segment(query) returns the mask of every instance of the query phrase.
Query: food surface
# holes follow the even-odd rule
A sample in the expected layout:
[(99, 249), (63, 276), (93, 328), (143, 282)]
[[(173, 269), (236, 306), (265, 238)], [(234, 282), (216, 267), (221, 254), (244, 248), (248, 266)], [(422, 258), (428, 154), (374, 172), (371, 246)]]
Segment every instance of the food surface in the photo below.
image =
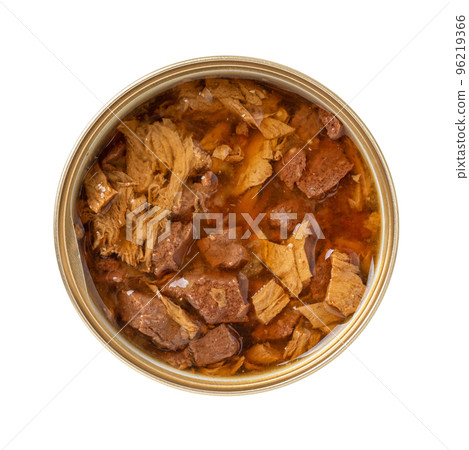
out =
[(377, 251), (381, 223), (374, 182), (363, 159), (338, 117), (293, 93), (254, 80), (213, 78), (189, 81), (172, 88), (138, 108), (121, 123), (86, 174), (77, 203), (76, 233), (84, 263), (100, 296), (106, 317), (136, 344), (151, 355), (179, 369), (215, 376), (227, 376), (253, 371), (262, 371), (305, 355), (357, 311), (363, 297)]

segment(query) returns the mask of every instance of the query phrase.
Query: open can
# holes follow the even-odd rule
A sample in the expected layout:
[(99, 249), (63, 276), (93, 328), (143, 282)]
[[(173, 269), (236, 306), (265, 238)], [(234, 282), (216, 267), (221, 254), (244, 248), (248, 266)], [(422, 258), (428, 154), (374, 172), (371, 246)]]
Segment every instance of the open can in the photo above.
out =
[[(65, 286), (75, 307), (88, 327), (107, 348), (122, 360), (138, 371), (156, 380), (175, 387), (204, 393), (225, 394), (250, 393), (268, 390), (293, 382), (319, 369), (341, 353), (361, 332), (373, 315), (380, 303), (390, 279), (396, 256), (398, 241), (398, 211), (396, 197), (391, 177), (382, 153), (368, 129), (346, 103), (315, 80), (290, 68), (264, 60), (244, 57), (220, 56), (199, 58), (174, 64), (154, 72), (133, 83), (102, 108), (77, 141), (63, 173), (58, 190), (55, 207), (54, 226), (55, 245), (58, 263)], [(90, 287), (89, 280), (84, 271), (75, 231), (76, 202), (85, 175), (100, 151), (109, 140), (120, 121), (139, 106), (163, 92), (185, 81), (207, 77), (246, 78), (265, 82), (297, 94), (336, 114), (345, 127), (348, 135), (355, 143), (368, 166), (375, 183), (381, 216), (381, 231), (373, 278), (357, 311), (347, 322), (337, 328), (305, 356), (260, 373), (249, 373), (226, 377), (215, 377), (176, 369), (142, 351), (115, 327), (106, 317), (96, 290)]]

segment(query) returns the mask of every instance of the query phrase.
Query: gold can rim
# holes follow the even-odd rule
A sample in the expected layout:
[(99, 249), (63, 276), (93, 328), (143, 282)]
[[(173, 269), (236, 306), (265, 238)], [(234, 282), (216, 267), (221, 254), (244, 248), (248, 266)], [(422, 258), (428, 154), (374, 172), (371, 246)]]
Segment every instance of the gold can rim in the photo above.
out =
[[(145, 76), (128, 86), (105, 105), (92, 120), (78, 139), (66, 164), (60, 180), (56, 198), (54, 216), (54, 240), (58, 264), (65, 287), (74, 306), (87, 326), (106, 348), (123, 361), (144, 375), (171, 386), (194, 392), (212, 394), (235, 394), (259, 392), (283, 386), (302, 378), (319, 369), (343, 352), (363, 330), (378, 308), (390, 281), (397, 254), (399, 225), (397, 199), (391, 175), (381, 150), (367, 127), (345, 102), (317, 81), (291, 68), (266, 60), (248, 57), (231, 56), (199, 57), (164, 67)], [(115, 336), (116, 331), (102, 314), (79, 275), (80, 257), (77, 247), (72, 245), (75, 239), (72, 206), (77, 185), (84, 168), (96, 154), (99, 139), (103, 140), (113, 123), (140, 104), (154, 96), (156, 90), (162, 91), (185, 79), (212, 76), (252, 77), (269, 81), (294, 91), (337, 114), (354, 139), (372, 172), (377, 186), (382, 218), (381, 243), (373, 281), (358, 310), (336, 335), (306, 356), (257, 375), (250, 374), (230, 377), (210, 377), (178, 370), (153, 359), (137, 348), (123, 336)]]

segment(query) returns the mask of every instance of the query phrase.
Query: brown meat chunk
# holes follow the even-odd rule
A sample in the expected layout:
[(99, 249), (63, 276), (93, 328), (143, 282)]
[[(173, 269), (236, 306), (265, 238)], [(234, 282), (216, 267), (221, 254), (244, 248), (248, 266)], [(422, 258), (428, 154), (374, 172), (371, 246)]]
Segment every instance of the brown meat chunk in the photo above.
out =
[(331, 262), (330, 257), (326, 257), (330, 251), (324, 250), (318, 257), (315, 262), (315, 265), (313, 273), (314, 274), (310, 284), (311, 297), (313, 301), (321, 301), (325, 299), (329, 283), (331, 276)]
[(342, 124), (336, 116), (329, 112), (320, 108), (318, 112), (319, 112), (319, 116), (323, 124), (327, 131), (329, 137), (334, 140), (338, 139), (343, 136), (344, 132), (344, 128)]
[(196, 341), (190, 343), (189, 348), (192, 353), (195, 363), (199, 366), (204, 366), (218, 362), (228, 358), (234, 355), (240, 350), (241, 346), (239, 339), (235, 336), (233, 331), (227, 326), (223, 324), (207, 332), (207, 334)]
[(107, 148), (104, 157), (102, 158), (101, 165), (104, 171), (112, 171), (116, 170), (116, 163), (123, 157), (125, 150), (125, 142), (121, 133), (117, 133), (119, 134), (115, 137)]
[(278, 176), (285, 184), (288, 189), (292, 190), (294, 186), (295, 182), (299, 181), (306, 167), (306, 155), (304, 150), (300, 150), (296, 148), (292, 148), (286, 153), (281, 162), (278, 166)]
[(158, 243), (155, 242), (152, 257), (152, 271), (156, 277), (160, 277), (166, 273), (178, 270), (193, 241), (193, 228), (191, 223), (183, 224), (180, 222), (173, 222), (171, 225), (171, 234), (165, 239)]
[(163, 288), (163, 292), (168, 296), (181, 299), (186, 300), (200, 313), (207, 323), (212, 324), (227, 322), (242, 322), (247, 320), (247, 315), (249, 308), (249, 304), (246, 299), (247, 294), (244, 290), (236, 276), (221, 272), (212, 272), (203, 274), (189, 273), (175, 280)]
[(158, 354), (161, 358), (169, 364), (181, 370), (183, 370), (192, 367), (193, 364), (190, 352), (188, 348), (183, 349), (185, 350), (177, 351), (160, 351)]
[(300, 314), (295, 310), (288, 306), (282, 310), (279, 314), (266, 325), (260, 324), (255, 328), (251, 335), (256, 341), (265, 341), (281, 339), (285, 338), (291, 335), (295, 326), (298, 322), (300, 318)]
[(286, 220), (288, 216), (286, 216), (284, 221), (287, 225), (287, 231), (292, 232), (295, 228), (297, 224), (303, 220), (304, 216), (304, 212), (306, 208), (306, 204), (303, 200), (298, 198), (287, 200), (276, 205), (269, 211), (268, 216), (269, 222), (271, 226), (276, 227), (281, 227), (282, 220), (277, 214), (296, 214), (296, 218), (288, 218), (288, 221)]
[(122, 320), (145, 335), (150, 337), (155, 344), (161, 348), (172, 350), (177, 350), (185, 347), (190, 340), (189, 334), (185, 328), (175, 321), (169, 313), (164, 303), (156, 296), (132, 290), (120, 291), (117, 297), (117, 306), (116, 311)]
[(94, 279), (95, 281), (107, 283), (111, 285), (118, 285), (124, 282), (124, 281), (128, 275), (126, 270), (123, 264), (119, 261), (111, 257), (107, 257), (105, 258), (100, 258), (96, 260), (96, 265), (97, 273)]
[(240, 122), (236, 127), (236, 134), (244, 136), (248, 136), (249, 134), (249, 128), (246, 122)]
[(158, 291), (158, 297), (165, 306), (168, 314), (170, 315), (173, 320), (177, 323), (184, 329), (191, 340), (196, 337), (200, 330), (200, 326), (198, 322), (193, 319), (191, 315), (179, 306), (174, 303), (170, 300), (162, 295)]
[(213, 197), (217, 191), (218, 185), (218, 177), (211, 171), (207, 171), (201, 178), (201, 182), (194, 184), (198, 198), (200, 209), (204, 212), (210, 212), (212, 204)]
[(359, 275), (359, 267), (351, 263), (350, 258), (345, 254), (335, 251), (330, 255), (332, 268), (331, 273), (331, 280), (328, 287), (325, 302), (336, 308), (345, 316), (352, 314), (357, 308), (362, 298), (366, 288)]
[(309, 140), (313, 138), (320, 132), (321, 128), (321, 122), (319, 118), (317, 110), (302, 103), (293, 116), (291, 122), (291, 126), (295, 128), (297, 134), (305, 143)]
[(95, 163), (90, 169), (86, 175), (84, 181), (85, 190), (88, 204), (90, 209), (95, 213), (99, 213), (117, 194), (117, 192), (109, 183), (106, 176), (101, 169), (98, 163)]
[(214, 267), (231, 270), (238, 269), (242, 267), (248, 262), (250, 255), (247, 250), (236, 238), (231, 236), (229, 230), (225, 230), (222, 234), (216, 234), (210, 235), (197, 241), (197, 245), (205, 258), (213, 268)]
[(324, 302), (319, 303), (311, 304), (298, 307), (297, 310), (309, 320), (313, 328), (320, 328), (331, 323), (333, 323), (344, 318), (340, 313), (335, 311), (331, 308)]
[(306, 168), (301, 178), (297, 183), (298, 188), (305, 193), (308, 198), (321, 198), (330, 190), (336, 186), (345, 175), (352, 169), (353, 165), (345, 155), (340, 144), (336, 142), (328, 141), (323, 141), (319, 149), (310, 153), (306, 164)]
[(180, 195), (180, 200), (174, 204), (172, 209), (173, 215), (173, 219), (185, 221), (190, 221), (195, 210), (198, 200), (197, 185), (193, 185), (186, 183), (187, 187), (185, 185)]
[(289, 297), (285, 292), (283, 288), (272, 279), (259, 291), (252, 297), (252, 301), (258, 320), (264, 324), (268, 324), (273, 318), (279, 314), (282, 310), (290, 301)]

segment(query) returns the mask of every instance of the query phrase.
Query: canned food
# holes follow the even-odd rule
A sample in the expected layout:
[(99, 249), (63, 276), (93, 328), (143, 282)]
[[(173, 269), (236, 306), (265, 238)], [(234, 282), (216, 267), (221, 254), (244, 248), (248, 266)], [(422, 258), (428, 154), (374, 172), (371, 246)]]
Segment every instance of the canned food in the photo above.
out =
[[(200, 58), (175, 64), (152, 73), (134, 83), (106, 105), (86, 129), (75, 146), (62, 176), (57, 194), (54, 222), (55, 245), (60, 271), (71, 300), (86, 324), (110, 351), (132, 367), (151, 378), (175, 387), (205, 393), (229, 394), (257, 392), (285, 385), (316, 371), (342, 352), (364, 328), (378, 307), (391, 277), (398, 245), (398, 209), (392, 179), (381, 151), (367, 128), (345, 102), (316, 81), (294, 70), (272, 62), (250, 58), (225, 56)], [(116, 319), (116, 313), (104, 300), (87, 265), (89, 253), (99, 245), (87, 242), (80, 207), (88, 181), (94, 177), (94, 191), (87, 191), (88, 199), (86, 214), (99, 214), (111, 207), (117, 193), (116, 186), (127, 184), (144, 195), (134, 199), (136, 208), (155, 206), (147, 193), (149, 182), (142, 177), (137, 164), (132, 175), (114, 170), (110, 184), (96, 162), (102, 151), (116, 135), (119, 126), (132, 127), (128, 117), (145, 117), (146, 124), (158, 123), (168, 135), (174, 132), (175, 126), (159, 112), (153, 117), (149, 107), (155, 99), (164, 104), (165, 94), (194, 80), (205, 80), (206, 87), (202, 93), (202, 107), (194, 121), (204, 118), (204, 109), (216, 94), (221, 105), (240, 120), (236, 129), (238, 145), (231, 146), (204, 143), (189, 150), (203, 153), (211, 162), (211, 170), (198, 178), (198, 187), (210, 183), (209, 177), (233, 170), (236, 187), (229, 193), (242, 194), (252, 192), (253, 199), (265, 186), (242, 173), (248, 167), (239, 162), (245, 157), (252, 158), (252, 146), (274, 142), (276, 147), (265, 150), (270, 154), (262, 183), (268, 184), (273, 168), (298, 155), (306, 146), (310, 153), (298, 170), (303, 171), (310, 164), (322, 167), (325, 156), (313, 145), (323, 145), (313, 136), (298, 150), (294, 140), (286, 138), (292, 131), (288, 108), (280, 108), (257, 119), (255, 109), (248, 110), (238, 101), (249, 97), (253, 105), (265, 103), (263, 90), (255, 86), (268, 86), (315, 105), (325, 128), (321, 142), (326, 142), (334, 161), (329, 178), (317, 178), (312, 167), (310, 177), (292, 173), (292, 177), (280, 176), (281, 169), (275, 169), (288, 192), (301, 191), (309, 205), (315, 205), (334, 195), (341, 179), (348, 174), (352, 177), (349, 184), (360, 186), (360, 173), (353, 174), (352, 167), (365, 166), (375, 203), (374, 250), (360, 263), (351, 243), (337, 246), (351, 251), (334, 253), (326, 300), (313, 294), (303, 307), (290, 300), (308, 288), (315, 267), (300, 259), (296, 259), (297, 280), (292, 281), (291, 274), (277, 276), (272, 270), (272, 279), (248, 299), (239, 297), (236, 311), (227, 311), (226, 298), (216, 299), (216, 311), (204, 309), (192, 294), (182, 298), (188, 305), (188, 311), (164, 296), (179, 295), (180, 281), (168, 295), (159, 282), (168, 267), (156, 264), (159, 257), (147, 243), (148, 257), (145, 265), (144, 251), (140, 250), (137, 259), (121, 256), (114, 262), (142, 268), (142, 280), (155, 291), (164, 310), (170, 308), (177, 323), (181, 324), (181, 313), (189, 323), (177, 342), (153, 334), (134, 324), (134, 314), (117, 312), (124, 324)], [(245, 351), (242, 344), (246, 330), (263, 330), (286, 306), (295, 314), (296, 330), (319, 336), (313, 344), (299, 352), (290, 341), (277, 341), (272, 344), (261, 339)], [(219, 261), (220, 257), (209, 253), (211, 242), (206, 241), (197, 247), (203, 253), (206, 266), (229, 271), (246, 264), (244, 252), (234, 261)], [(283, 249), (286, 258), (295, 250), (294, 235), (299, 233), (306, 219), (295, 225), (292, 237), (271, 235), (267, 251)], [(247, 80), (229, 102), (222, 92), (224, 87), (214, 80)], [(223, 282), (233, 283), (252, 282), (246, 269), (241, 269), (237, 280), (225, 274), (217, 280), (217, 296), (223, 289)], [(183, 347), (192, 363), (168, 365), (168, 359), (157, 355), (175, 355)], [(311, 310), (326, 307), (324, 314), (336, 314), (338, 319), (325, 323)], [(355, 290), (345, 294), (340, 284), (331, 285), (344, 271), (346, 280)], [(207, 346), (224, 340), (226, 344), (218, 356), (206, 351)], [(358, 196), (349, 198), (346, 208), (361, 210), (361, 189)], [(115, 247), (100, 245), (101, 257), (118, 252)], [(356, 148), (357, 154), (335, 149), (338, 138), (344, 147)], [(255, 243), (251, 240), (246, 246), (263, 263)], [(267, 350), (274, 364), (264, 364), (259, 354)], [(366, 266), (366, 289), (359, 276), (360, 266)], [(150, 337), (155, 345), (154, 352), (140, 342)], [(227, 366), (229, 356), (232, 374), (218, 368)], [(178, 171), (173, 181), (185, 183)], [(321, 232), (308, 222), (316, 233), (315, 246)], [(134, 295), (134, 290), (127, 287), (126, 296)], [(307, 274), (302, 278), (299, 263)], [(185, 112), (184, 97), (179, 107)], [(213, 123), (219, 120), (211, 111)], [(174, 208), (168, 213), (178, 215)]]

